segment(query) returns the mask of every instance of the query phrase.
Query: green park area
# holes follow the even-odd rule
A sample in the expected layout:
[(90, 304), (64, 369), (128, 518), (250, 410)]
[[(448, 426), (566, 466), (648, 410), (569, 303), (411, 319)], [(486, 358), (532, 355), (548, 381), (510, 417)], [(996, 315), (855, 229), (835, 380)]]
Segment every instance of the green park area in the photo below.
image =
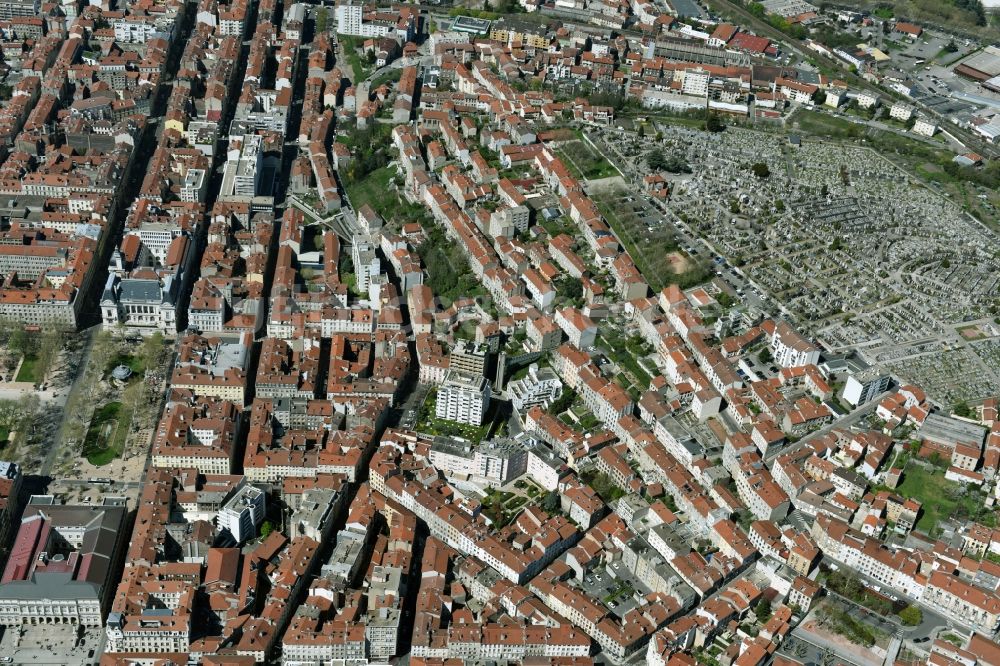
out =
[(395, 175), (395, 167), (386, 166), (378, 168), (357, 181), (351, 182), (348, 187), (348, 192), (351, 202), (355, 209), (359, 210), (367, 205), (384, 217), (391, 217), (391, 213), (398, 202), (396, 194), (392, 191), (391, 183)]
[(626, 339), (611, 328), (605, 327), (601, 331), (598, 341), (600, 348), (607, 353), (611, 360), (623, 370), (627, 384), (623, 387), (627, 389), (632, 386), (640, 393), (645, 392), (649, 387), (652, 375), (639, 363), (639, 359), (649, 355), (652, 351), (644, 341), (637, 336)]
[(620, 175), (607, 159), (596, 151), (584, 141), (577, 139), (562, 144), (556, 151), (558, 155), (577, 179), (586, 180), (593, 180), (611, 177)]
[(884, 633), (856, 618), (848, 612), (836, 607), (832, 603), (821, 607), (817, 613), (821, 624), (834, 633), (842, 636), (851, 642), (864, 647), (871, 648), (881, 639), (885, 637)]
[(527, 497), (504, 491), (489, 489), (486, 495), (482, 500), (483, 512), (494, 524), (498, 529), (509, 524), (529, 501)]
[(126, 409), (123, 403), (117, 401), (108, 403), (96, 411), (89, 425), (83, 445), (82, 452), (89, 462), (96, 466), (106, 465), (123, 453), (131, 418), (131, 411)]
[(119, 365), (124, 366), (129, 368), (135, 376), (141, 376), (145, 370), (145, 361), (141, 355), (122, 353), (118, 353), (109, 360), (105, 369), (105, 374), (108, 375)]
[(39, 360), (36, 355), (30, 354), (22, 357), (22, 361), (15, 378), (15, 382), (29, 382), (35, 384), (42, 380)]
[(628, 200), (631, 195), (619, 187), (591, 197), (619, 239), (654, 292), (658, 292), (671, 283), (686, 289), (702, 283), (712, 277), (712, 271), (705, 262), (688, 257), (683, 257), (679, 254), (676, 236), (668, 224), (649, 229), (641, 216), (637, 214)]
[(992, 509), (985, 508), (985, 498), (980, 495), (979, 491), (945, 479), (943, 466), (928, 466), (912, 461), (905, 468), (902, 481), (896, 490), (898, 494), (921, 502), (922, 508), (915, 528), (934, 537), (940, 523), (949, 519), (961, 521), (976, 521), (992, 527), (997, 523)]
[(443, 306), (447, 307), (458, 298), (484, 296), (486, 292), (471, 270), (462, 249), (457, 244), (447, 237), (443, 229), (437, 225), (429, 224), (424, 227), (427, 239), (416, 248), (428, 275), (427, 284), (441, 301)]

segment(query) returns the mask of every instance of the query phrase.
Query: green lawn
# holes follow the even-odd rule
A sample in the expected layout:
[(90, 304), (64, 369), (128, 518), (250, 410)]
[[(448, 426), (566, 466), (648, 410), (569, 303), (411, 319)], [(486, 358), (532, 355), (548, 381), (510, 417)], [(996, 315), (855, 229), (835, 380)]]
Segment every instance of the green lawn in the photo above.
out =
[(564, 216), (551, 220), (544, 219), (542, 215), (539, 223), (552, 238), (564, 233), (572, 236), (576, 231), (577, 227), (568, 217)]
[(834, 138), (854, 138), (862, 136), (865, 131), (865, 126), (857, 124), (824, 112), (801, 109), (793, 116), (793, 121), (803, 133)]
[(951, 160), (954, 154), (943, 146), (939, 148), (928, 144), (923, 141), (898, 134), (894, 132), (870, 128), (824, 112), (801, 109), (795, 113), (793, 120), (803, 134), (828, 137), (836, 139), (855, 139), (864, 138), (866, 143), (877, 151), (884, 153), (898, 153), (911, 165), (927, 162), (940, 165)]
[(604, 156), (598, 154), (583, 141), (569, 141), (561, 146), (556, 152), (577, 179), (594, 180), (621, 175)]
[(90, 424), (83, 444), (82, 453), (91, 464), (98, 466), (106, 465), (120, 455), (124, 449), (132, 414), (121, 402), (112, 402), (105, 405), (96, 412)]
[(896, 490), (901, 495), (921, 501), (922, 509), (915, 528), (930, 534), (940, 522), (950, 517), (962, 503), (961, 498), (964, 489), (958, 484), (945, 479), (943, 471), (936, 470), (931, 471), (918, 464), (910, 463), (905, 469), (902, 482)]
[(390, 184), (395, 175), (395, 167), (388, 166), (377, 169), (359, 181), (347, 185), (348, 196), (355, 210), (359, 210), (367, 204), (384, 217), (391, 217), (392, 210), (399, 205), (396, 193), (390, 189)]
[(431, 416), (417, 425), (417, 431), (427, 434), (462, 438), (469, 441), (476, 442), (482, 441), (489, 429), (490, 423), (485, 423), (481, 426), (473, 426)]
[(490, 489), (482, 501), (484, 513), (493, 521), (496, 528), (500, 528), (510, 523), (530, 500), (526, 497), (520, 496), (509, 492)]
[(123, 365), (130, 368), (133, 373), (133, 377), (140, 376), (145, 372), (145, 365), (143, 359), (139, 356), (131, 354), (124, 354), (120, 353), (110, 359), (105, 370), (105, 375), (109, 374), (113, 369), (119, 365)]
[(25, 355), (17, 374), (15, 381), (20, 382), (28, 382), (36, 384), (43, 378), (38, 376), (38, 360), (36, 356), (32, 355)]

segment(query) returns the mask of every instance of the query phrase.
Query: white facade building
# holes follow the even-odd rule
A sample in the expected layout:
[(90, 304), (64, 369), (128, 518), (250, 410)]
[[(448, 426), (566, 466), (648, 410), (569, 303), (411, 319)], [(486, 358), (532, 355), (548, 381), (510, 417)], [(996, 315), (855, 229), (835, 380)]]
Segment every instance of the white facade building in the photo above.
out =
[(881, 373), (872, 368), (861, 373), (851, 374), (848, 378), (844, 388), (843, 395), (844, 400), (853, 406), (865, 403), (873, 399), (888, 389), (892, 378), (887, 374)]
[(490, 403), (491, 391), (489, 383), (483, 376), (472, 376), (450, 371), (437, 394), (435, 416), (439, 418), (475, 426), (481, 425)]
[(381, 270), (380, 260), (375, 250), (375, 246), (369, 237), (358, 235), (354, 235), (352, 242), (352, 259), (355, 271), (356, 285), (360, 291), (367, 292), (371, 283), (372, 278), (380, 274)]
[(898, 102), (892, 105), (889, 112), (889, 117), (903, 122), (909, 121), (913, 114), (913, 108), (909, 105)]
[(264, 491), (252, 485), (244, 485), (226, 502), (218, 514), (217, 523), (220, 530), (228, 530), (236, 541), (241, 543), (255, 536), (258, 528), (263, 521), (266, 511)]
[(933, 137), (938, 129), (937, 125), (931, 120), (925, 117), (918, 117), (915, 122), (912, 131), (917, 134), (929, 137)]
[(527, 376), (509, 383), (507, 387), (507, 392), (515, 409), (521, 412), (537, 405), (546, 408), (559, 397), (562, 391), (562, 383), (556, 374), (549, 368), (539, 368), (536, 363), (530, 365)]

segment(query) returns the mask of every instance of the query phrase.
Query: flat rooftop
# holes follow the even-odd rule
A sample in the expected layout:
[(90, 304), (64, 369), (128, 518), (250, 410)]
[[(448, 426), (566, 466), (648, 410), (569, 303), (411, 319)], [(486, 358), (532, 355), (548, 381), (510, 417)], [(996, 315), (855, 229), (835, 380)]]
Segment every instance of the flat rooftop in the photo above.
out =
[(492, 23), (488, 20), (461, 15), (455, 18), (451, 26), (452, 30), (474, 34), (487, 34)]

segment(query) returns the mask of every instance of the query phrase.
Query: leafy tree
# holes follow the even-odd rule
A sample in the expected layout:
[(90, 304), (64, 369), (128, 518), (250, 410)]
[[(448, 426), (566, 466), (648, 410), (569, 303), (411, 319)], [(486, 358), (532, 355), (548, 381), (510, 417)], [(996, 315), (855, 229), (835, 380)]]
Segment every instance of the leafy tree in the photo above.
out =
[(0, 400), (0, 427), (8, 429), (12, 429), (20, 415), (21, 411), (19, 403), (13, 400)]
[(559, 414), (565, 411), (569, 408), (576, 396), (575, 392), (565, 388), (562, 393), (550, 406), (548, 412), (551, 414)]
[(766, 597), (762, 597), (760, 601), (754, 606), (754, 611), (757, 618), (761, 623), (766, 623), (771, 618), (773, 613), (770, 601)]
[(972, 416), (972, 410), (968, 404), (968, 403), (963, 400), (958, 402), (953, 405), (953, 413), (957, 416), (967, 418)]
[(759, 162), (752, 165), (752, 171), (755, 176), (760, 179), (765, 179), (769, 177), (770, 173), (769, 168), (766, 163)]
[(725, 129), (725, 125), (717, 114), (711, 112), (706, 121), (706, 129), (710, 132), (720, 132)]
[(904, 625), (911, 626), (916, 626), (922, 623), (923, 618), (921, 609), (918, 606), (910, 605), (901, 610), (898, 614)]
[(583, 294), (583, 288), (581, 280), (568, 277), (559, 280), (556, 286), (559, 293), (566, 298), (574, 302), (582, 298)]
[(984, 7), (981, 0), (954, 0), (954, 4), (957, 8), (965, 11), (973, 15), (973, 19), (976, 25), (981, 26), (986, 25), (986, 16)]
[(27, 332), (23, 327), (19, 327), (13, 331), (8, 343), (10, 350), (18, 354), (29, 356), (33, 355), (37, 352), (38, 344), (37, 335)]
[(560, 497), (558, 493), (552, 490), (551, 492), (547, 493), (541, 503), (541, 508), (548, 513), (552, 513), (556, 511), (560, 508)]
[(666, 161), (665, 170), (671, 173), (689, 173), (693, 172), (688, 162), (678, 155), (673, 155)]
[(645, 158), (647, 165), (651, 170), (658, 171), (666, 171), (672, 173), (691, 173), (691, 167), (680, 155), (668, 155), (661, 149), (655, 148), (646, 153)]
[(261, 525), (260, 530), (260, 535), (262, 539), (266, 539), (274, 530), (274, 526), (272, 522), (266, 519)]
[(648, 151), (645, 155), (645, 160), (649, 169), (653, 171), (659, 171), (664, 170), (667, 159), (665, 152), (661, 149), (655, 148)]
[(166, 359), (165, 357), (169, 352), (164, 342), (163, 336), (160, 332), (156, 332), (143, 341), (141, 355), (145, 368), (150, 371), (157, 369)]

